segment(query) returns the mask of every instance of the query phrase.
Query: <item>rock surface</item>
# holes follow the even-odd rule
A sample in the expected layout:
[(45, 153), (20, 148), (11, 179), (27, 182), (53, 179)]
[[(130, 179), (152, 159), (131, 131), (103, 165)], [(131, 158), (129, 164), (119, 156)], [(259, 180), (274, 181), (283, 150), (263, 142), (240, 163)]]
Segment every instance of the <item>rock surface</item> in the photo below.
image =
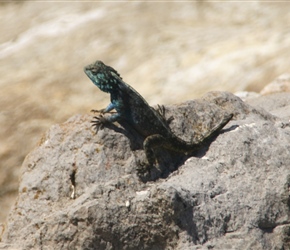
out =
[(9, 210), (15, 201), (19, 185), (20, 167), (25, 157), (34, 147), (42, 134), (54, 124), (59, 123), (78, 113), (88, 113), (93, 107), (103, 107), (107, 104), (108, 96), (97, 89), (87, 78), (83, 72), (83, 67), (97, 59), (101, 60), (117, 69), (126, 81), (141, 93), (150, 104), (172, 104), (199, 97), (210, 90), (243, 91), (259, 91), (279, 75), (289, 72), (290, 44), (289, 22), (290, 24), (289, 3), (278, 1), (254, 1), (245, 3), (229, 1), (220, 2), (210, 1), (185, 1), (181, 3), (172, 1), (153, 3), (149, 1), (75, 1), (71, 2), (61, 1), (0, 1), (0, 8), (0, 143), (0, 224), (6, 220)]
[[(106, 128), (95, 135), (90, 126), (91, 116), (76, 115), (63, 124), (53, 126), (42, 139), (38, 147), (27, 156), (22, 167), (22, 176), (17, 201), (10, 214), (7, 227), (3, 236), (2, 248), (9, 249), (245, 249), (290, 249), (289, 191), (290, 187), (290, 133), (289, 112), (279, 116), (274, 116), (259, 107), (254, 108), (235, 96), (225, 92), (211, 92), (201, 99), (167, 107), (167, 116), (173, 115), (176, 119), (170, 124), (175, 133), (188, 140), (193, 136), (190, 124), (202, 129), (211, 127), (211, 119), (217, 119), (226, 112), (234, 113), (235, 117), (212, 143), (189, 158), (166, 178), (160, 178), (155, 181), (142, 182), (136, 175), (136, 157), (143, 154), (142, 150), (131, 150), (132, 144), (123, 133)], [(280, 102), (277, 108), (273, 100), (272, 111), (290, 108), (287, 102)], [(286, 100), (289, 96), (281, 98), (278, 94), (270, 98)], [(71, 189), (74, 183), (75, 190)]]
[(290, 74), (286, 73), (288, 74), (283, 74), (277, 78), (272, 82), (265, 86), (260, 92), (260, 94), (264, 95), (281, 92), (290, 92)]

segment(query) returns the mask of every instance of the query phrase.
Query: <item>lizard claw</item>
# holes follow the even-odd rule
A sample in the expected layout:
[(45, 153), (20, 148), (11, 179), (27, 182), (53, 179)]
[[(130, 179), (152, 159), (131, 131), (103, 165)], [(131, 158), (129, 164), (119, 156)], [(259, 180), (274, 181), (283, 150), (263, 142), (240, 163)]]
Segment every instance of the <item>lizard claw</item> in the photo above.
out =
[(95, 119), (91, 121), (92, 125), (96, 131), (96, 133), (100, 130), (98, 129), (102, 129), (104, 128), (104, 124), (107, 123), (107, 119), (102, 115), (98, 115), (100, 116), (94, 116), (93, 119)]
[(96, 113), (104, 113), (104, 109), (98, 110), (92, 109), (91, 112)]

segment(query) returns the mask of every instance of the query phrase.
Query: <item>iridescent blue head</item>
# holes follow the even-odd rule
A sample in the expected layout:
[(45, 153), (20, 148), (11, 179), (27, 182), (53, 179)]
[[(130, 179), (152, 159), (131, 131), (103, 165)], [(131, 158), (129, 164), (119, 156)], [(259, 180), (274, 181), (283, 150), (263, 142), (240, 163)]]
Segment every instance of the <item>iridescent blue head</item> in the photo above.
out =
[(97, 87), (101, 90), (105, 92), (110, 93), (117, 87), (118, 83), (122, 79), (117, 71), (111, 67), (106, 65), (101, 61), (97, 61), (94, 63), (89, 65), (84, 68), (84, 71), (86, 74)]

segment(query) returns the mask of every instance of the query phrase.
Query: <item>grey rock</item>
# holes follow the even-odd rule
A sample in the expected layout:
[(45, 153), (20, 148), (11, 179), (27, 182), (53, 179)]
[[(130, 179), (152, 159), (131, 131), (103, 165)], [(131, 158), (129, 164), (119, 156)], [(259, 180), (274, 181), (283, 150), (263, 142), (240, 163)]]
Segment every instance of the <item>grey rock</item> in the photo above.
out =
[(260, 92), (263, 95), (265, 95), (282, 92), (290, 92), (290, 74), (288, 73), (284, 73), (278, 77), (272, 82), (265, 86)]
[(290, 97), (290, 93), (288, 92), (284, 92), (286, 93), (274, 93), (270, 95), (257, 97), (258, 98), (253, 98), (246, 100), (248, 101), (246, 102), (255, 107), (262, 108), (266, 109), (268, 111), (272, 114), (281, 118), (285, 119), (289, 119), (290, 117), (290, 101), (289, 103)]
[(132, 143), (120, 128), (115, 129), (105, 128), (96, 135), (90, 126), (91, 115), (77, 115), (60, 125), (53, 126), (42, 139), (40, 145), (26, 157), (22, 167), (22, 176), (17, 201), (10, 214), (6, 231), (3, 236), (3, 245), (18, 249), (184, 249), (290, 249), (289, 193), (290, 181), (290, 121), (267, 112), (259, 105), (253, 107), (228, 92), (211, 92), (201, 99), (174, 106), (166, 106), (166, 115), (175, 117), (170, 125), (177, 135), (189, 140), (208, 129), (226, 113), (234, 113), (235, 117), (212, 143), (203, 148), (193, 156), (188, 156), (187, 160), (176, 169), (170, 169), (166, 178), (158, 178), (154, 181), (141, 182), (136, 173), (136, 158), (143, 154), (141, 149), (132, 149)]

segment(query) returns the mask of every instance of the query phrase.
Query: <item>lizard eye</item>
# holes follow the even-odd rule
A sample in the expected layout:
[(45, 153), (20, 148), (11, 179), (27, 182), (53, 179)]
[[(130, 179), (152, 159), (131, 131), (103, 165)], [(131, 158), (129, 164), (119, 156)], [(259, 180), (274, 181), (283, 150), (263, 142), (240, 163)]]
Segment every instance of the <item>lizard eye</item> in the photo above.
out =
[(91, 72), (94, 74), (97, 74), (98, 72), (99, 71), (95, 68), (91, 68)]

